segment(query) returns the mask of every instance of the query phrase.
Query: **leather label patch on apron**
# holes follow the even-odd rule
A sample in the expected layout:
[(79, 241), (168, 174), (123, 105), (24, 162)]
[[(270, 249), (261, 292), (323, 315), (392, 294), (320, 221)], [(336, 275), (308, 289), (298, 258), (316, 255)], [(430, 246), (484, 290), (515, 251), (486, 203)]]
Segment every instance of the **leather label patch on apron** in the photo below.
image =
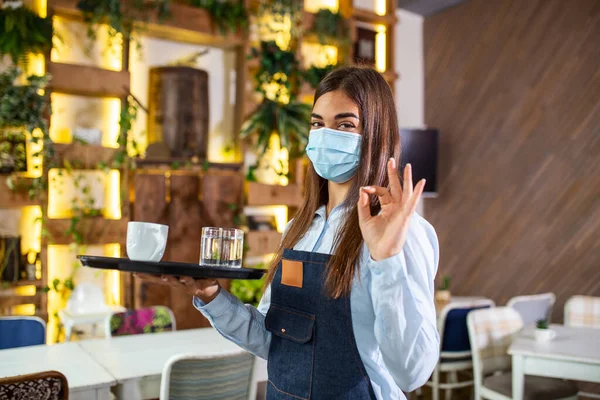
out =
[(282, 270), (281, 283), (284, 285), (302, 288), (303, 284), (303, 263), (300, 261), (294, 261), (282, 259)]

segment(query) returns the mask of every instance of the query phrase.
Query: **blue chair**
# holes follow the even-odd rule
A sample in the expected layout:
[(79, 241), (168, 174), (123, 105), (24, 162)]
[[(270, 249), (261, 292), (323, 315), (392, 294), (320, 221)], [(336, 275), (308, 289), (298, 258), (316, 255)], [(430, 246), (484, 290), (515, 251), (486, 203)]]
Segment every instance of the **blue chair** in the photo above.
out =
[(45, 344), (46, 340), (46, 323), (39, 317), (20, 316), (18, 317), (0, 317), (0, 350), (5, 349)]
[[(490, 308), (495, 306), (494, 301), (486, 299), (464, 302), (451, 302), (443, 308), (438, 317), (438, 329), (440, 336), (441, 347), (440, 358), (433, 373), (432, 378), (427, 382), (427, 386), (432, 387), (433, 396), (433, 400), (439, 400), (439, 390), (444, 388), (446, 400), (451, 398), (452, 390), (470, 386), (474, 384), (473, 380), (462, 381), (458, 382), (458, 371), (472, 371), (472, 364), (471, 349), (467, 324), (467, 316), (471, 311), (484, 308)], [(440, 383), (440, 372), (447, 373), (447, 382)]]

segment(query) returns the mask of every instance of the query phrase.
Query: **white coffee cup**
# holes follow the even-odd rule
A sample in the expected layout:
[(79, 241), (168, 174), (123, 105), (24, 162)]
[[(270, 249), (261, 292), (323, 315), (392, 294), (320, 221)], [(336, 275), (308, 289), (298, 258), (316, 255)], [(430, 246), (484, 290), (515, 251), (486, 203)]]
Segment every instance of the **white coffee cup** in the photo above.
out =
[(150, 261), (157, 262), (161, 260), (164, 254), (167, 241), (169, 227), (166, 225), (142, 222), (133, 222), (128, 222), (126, 244), (127, 254), (129, 259), (139, 261)]
[(547, 342), (553, 340), (556, 336), (556, 331), (555, 331), (551, 329), (536, 329), (534, 334), (535, 336), (535, 340), (539, 342)]

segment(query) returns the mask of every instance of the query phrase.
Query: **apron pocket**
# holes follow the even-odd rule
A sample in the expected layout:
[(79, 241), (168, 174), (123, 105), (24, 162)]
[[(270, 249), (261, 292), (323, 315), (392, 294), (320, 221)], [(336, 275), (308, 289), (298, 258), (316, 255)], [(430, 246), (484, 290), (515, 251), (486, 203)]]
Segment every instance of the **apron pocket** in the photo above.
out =
[(272, 333), (268, 362), (269, 391), (277, 392), (267, 396), (269, 398), (281, 398), (277, 395), (290, 395), (305, 399), (310, 398), (312, 381), (314, 350), (314, 342), (313, 338), (315, 315), (294, 309), (271, 303), (265, 322), (266, 329)]

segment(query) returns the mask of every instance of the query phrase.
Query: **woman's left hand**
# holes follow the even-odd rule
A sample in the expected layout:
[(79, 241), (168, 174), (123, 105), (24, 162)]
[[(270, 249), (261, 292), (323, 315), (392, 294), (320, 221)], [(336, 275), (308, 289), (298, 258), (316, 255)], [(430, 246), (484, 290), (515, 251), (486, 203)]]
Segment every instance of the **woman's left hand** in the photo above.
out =
[[(410, 219), (415, 210), (425, 185), (425, 179), (421, 180), (413, 190), (411, 165), (407, 164), (404, 170), (404, 187), (401, 186), (395, 161), (392, 157), (388, 162), (387, 166), (390, 189), (378, 186), (372, 186), (362, 187), (359, 194), (358, 209), (359, 222), (362, 235), (372, 258), (377, 261), (396, 255), (402, 250), (406, 240)], [(381, 212), (377, 215), (371, 216), (369, 198), (372, 194), (377, 195), (381, 206)]]

